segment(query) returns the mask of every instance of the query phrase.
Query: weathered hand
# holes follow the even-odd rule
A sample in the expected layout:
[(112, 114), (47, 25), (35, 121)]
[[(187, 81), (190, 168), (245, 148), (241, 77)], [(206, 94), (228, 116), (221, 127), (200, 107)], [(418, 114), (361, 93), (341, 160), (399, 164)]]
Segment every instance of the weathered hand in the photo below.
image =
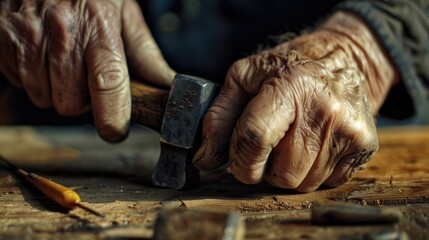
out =
[(56, 0), (34, 1), (5, 0), (0, 2), (0, 71), (16, 86), (23, 87), (36, 106), (43, 108), (54, 107), (59, 114), (67, 116), (80, 114), (92, 108), (96, 127), (100, 135), (108, 141), (118, 141), (126, 134), (131, 110), (128, 64), (135, 71), (136, 77), (145, 79), (159, 85), (167, 86), (171, 84), (174, 73), (165, 62), (147, 27), (137, 3), (132, 0), (89, 0), (67, 1)]
[(228, 153), (230, 172), (240, 181), (249, 184), (255, 184), (264, 179), (275, 186), (304, 192), (316, 190), (321, 184), (336, 186), (348, 180), (352, 174), (363, 168), (379, 147), (373, 116), (378, 110), (394, 78), (394, 71), (371, 32), (359, 18), (348, 13), (338, 12), (316, 31), (302, 36), (271, 49), (238, 61), (229, 69), (224, 87), (205, 117), (203, 125), (203, 144), (194, 159), (194, 163), (198, 168), (207, 170), (217, 168), (226, 162)]

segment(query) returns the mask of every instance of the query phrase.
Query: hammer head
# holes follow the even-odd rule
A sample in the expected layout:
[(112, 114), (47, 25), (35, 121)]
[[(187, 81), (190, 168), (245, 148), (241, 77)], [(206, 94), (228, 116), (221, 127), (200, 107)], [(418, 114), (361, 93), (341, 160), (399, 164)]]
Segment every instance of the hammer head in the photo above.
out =
[(200, 78), (188, 75), (176, 74), (168, 99), (160, 133), (161, 149), (161, 153), (152, 177), (152, 181), (154, 185), (176, 189), (181, 189), (194, 186), (198, 184), (199, 176), (198, 170), (192, 165), (192, 159), (201, 142), (201, 125), (203, 117), (220, 88), (219, 84)]

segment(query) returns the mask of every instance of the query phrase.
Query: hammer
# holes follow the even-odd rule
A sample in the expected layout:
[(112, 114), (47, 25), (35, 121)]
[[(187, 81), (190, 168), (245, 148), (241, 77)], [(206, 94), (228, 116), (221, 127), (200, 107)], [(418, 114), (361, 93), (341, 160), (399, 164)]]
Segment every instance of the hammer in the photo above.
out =
[(131, 82), (132, 108), (132, 122), (144, 125), (160, 132), (160, 136), (161, 150), (159, 158), (152, 175), (152, 183), (157, 186), (178, 189), (191, 188), (196, 186), (199, 182), (199, 173), (192, 163), (192, 159), (201, 142), (201, 125), (204, 115), (220, 89), (220, 85), (198, 77), (180, 74), (176, 74), (170, 91), (147, 86), (141, 83)]

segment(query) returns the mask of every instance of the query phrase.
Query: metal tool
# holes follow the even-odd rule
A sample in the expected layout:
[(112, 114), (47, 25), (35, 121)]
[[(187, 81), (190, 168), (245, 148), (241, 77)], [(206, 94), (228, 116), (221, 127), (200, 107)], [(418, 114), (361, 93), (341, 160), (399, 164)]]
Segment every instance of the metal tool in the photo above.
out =
[(174, 240), (184, 239), (191, 240), (204, 240), (208, 239), (213, 240), (238, 240), (244, 238), (245, 230), (245, 224), (241, 217), (235, 213), (227, 213), (210, 211), (198, 209), (198, 210), (179, 207), (180, 208), (165, 208), (160, 211), (155, 225), (154, 240), (165, 240), (163, 239)]
[(368, 233), (364, 235), (364, 239), (369, 240), (409, 240), (410, 238), (406, 232), (402, 230), (389, 230), (391, 231), (375, 232)]
[(401, 213), (397, 211), (382, 209), (378, 207), (368, 206), (353, 205), (349, 204), (329, 203), (323, 203), (317, 202), (313, 205), (311, 214), (313, 223), (320, 224), (349, 224), (347, 225), (356, 224), (390, 224), (394, 223), (399, 222), (402, 217)]
[(197, 170), (192, 163), (192, 159), (201, 142), (201, 123), (205, 113), (220, 89), (219, 85), (213, 82), (200, 78), (188, 75), (176, 74), (171, 90), (168, 91), (146, 86), (140, 83), (132, 82), (131, 86), (132, 98), (133, 102), (132, 115), (133, 122), (142, 124), (156, 130), (160, 131), (161, 153), (158, 161), (152, 176), (152, 181), (154, 185), (176, 189), (180, 189), (192, 187), (198, 184), (199, 174)]
[(82, 204), (80, 197), (75, 191), (59, 184), (49, 180), (34, 173), (30, 173), (16, 166), (1, 156), (0, 155), (0, 160), (7, 164), (7, 165), (19, 175), (26, 179), (28, 182), (34, 186), (48, 197), (63, 207), (71, 210), (77, 207), (81, 208), (91, 213), (104, 218), (104, 215), (97, 211), (89, 207)]

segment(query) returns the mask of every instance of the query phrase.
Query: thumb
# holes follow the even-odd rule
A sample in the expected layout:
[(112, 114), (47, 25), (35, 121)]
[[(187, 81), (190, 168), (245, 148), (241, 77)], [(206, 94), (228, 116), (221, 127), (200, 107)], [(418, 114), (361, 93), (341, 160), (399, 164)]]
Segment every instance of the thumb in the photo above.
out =
[(171, 86), (175, 73), (169, 66), (163, 57), (160, 50), (155, 41), (144, 19), (141, 11), (136, 1), (125, 1), (122, 14), (123, 18), (122, 34), (128, 60), (131, 69), (137, 78), (144, 79), (156, 85), (167, 87)]

